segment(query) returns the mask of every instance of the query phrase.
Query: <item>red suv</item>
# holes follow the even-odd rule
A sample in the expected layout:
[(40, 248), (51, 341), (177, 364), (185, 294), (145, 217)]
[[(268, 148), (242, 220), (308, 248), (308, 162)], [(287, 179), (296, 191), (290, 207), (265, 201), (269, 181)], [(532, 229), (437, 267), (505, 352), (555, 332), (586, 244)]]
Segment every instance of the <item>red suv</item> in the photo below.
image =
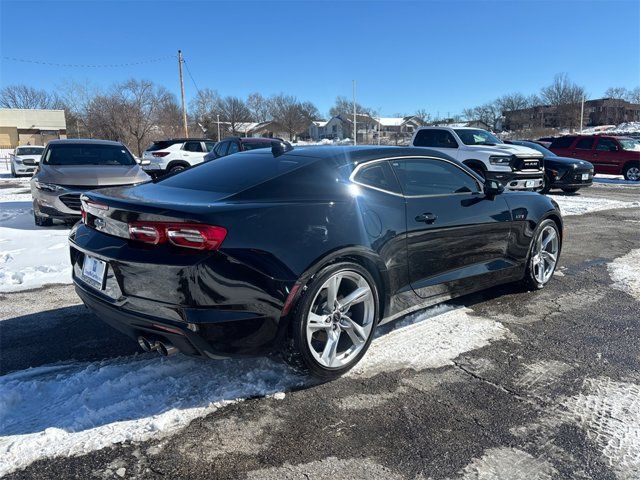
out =
[(561, 156), (578, 158), (589, 161), (594, 165), (596, 173), (618, 175), (624, 175), (625, 180), (640, 181), (640, 144), (632, 138), (597, 135), (572, 135), (556, 138), (548, 148), (555, 153)]

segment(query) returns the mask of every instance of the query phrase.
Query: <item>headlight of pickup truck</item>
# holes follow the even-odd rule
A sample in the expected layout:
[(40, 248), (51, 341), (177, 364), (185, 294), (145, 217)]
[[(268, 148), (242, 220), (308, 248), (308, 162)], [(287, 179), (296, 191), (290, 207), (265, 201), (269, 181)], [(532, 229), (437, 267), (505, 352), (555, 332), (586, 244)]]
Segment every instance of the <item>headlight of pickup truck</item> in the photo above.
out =
[(511, 161), (511, 157), (509, 156), (490, 156), (489, 159), (490, 163), (494, 165), (500, 165), (509, 166)]
[(62, 187), (54, 184), (35, 181), (35, 185), (37, 189), (48, 192), (56, 192), (62, 191), (66, 190)]

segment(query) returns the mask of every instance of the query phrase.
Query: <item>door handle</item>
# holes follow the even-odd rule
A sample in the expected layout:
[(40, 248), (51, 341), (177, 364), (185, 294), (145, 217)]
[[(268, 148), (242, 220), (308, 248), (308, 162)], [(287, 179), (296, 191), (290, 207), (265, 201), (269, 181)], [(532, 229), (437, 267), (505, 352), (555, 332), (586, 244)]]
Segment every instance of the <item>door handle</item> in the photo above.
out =
[(415, 219), (416, 222), (423, 222), (427, 224), (431, 224), (435, 222), (437, 218), (435, 214), (428, 212), (416, 216)]

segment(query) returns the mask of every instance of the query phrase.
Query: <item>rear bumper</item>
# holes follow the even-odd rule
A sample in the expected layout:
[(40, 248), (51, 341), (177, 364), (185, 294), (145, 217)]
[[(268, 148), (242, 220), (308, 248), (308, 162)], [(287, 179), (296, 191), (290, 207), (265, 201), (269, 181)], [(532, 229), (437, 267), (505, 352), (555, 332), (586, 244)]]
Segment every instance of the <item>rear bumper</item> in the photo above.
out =
[[(274, 280), (253, 270), (249, 272), (240, 262), (230, 260), (219, 252), (207, 258), (185, 255), (170, 259), (165, 251), (151, 259), (154, 250), (133, 248), (127, 245), (128, 241), (91, 231), (79, 223), (72, 231), (70, 238), (70, 249), (74, 283), (78, 294), (86, 305), (102, 320), (134, 339), (140, 336), (170, 343), (185, 354), (213, 358), (220, 358), (265, 355), (279, 348), (284, 337), (286, 324), (280, 316), (287, 294), (287, 284)], [(106, 276), (103, 289), (99, 290), (83, 279), (82, 268), (86, 254), (107, 262)], [(90, 243), (94, 248), (85, 248)], [(103, 252), (109, 252), (109, 258)]]
[(508, 190), (538, 190), (543, 188), (543, 177), (544, 175), (542, 171), (529, 173), (513, 172), (496, 172), (488, 171), (484, 173), (487, 179), (496, 180), (502, 183)]

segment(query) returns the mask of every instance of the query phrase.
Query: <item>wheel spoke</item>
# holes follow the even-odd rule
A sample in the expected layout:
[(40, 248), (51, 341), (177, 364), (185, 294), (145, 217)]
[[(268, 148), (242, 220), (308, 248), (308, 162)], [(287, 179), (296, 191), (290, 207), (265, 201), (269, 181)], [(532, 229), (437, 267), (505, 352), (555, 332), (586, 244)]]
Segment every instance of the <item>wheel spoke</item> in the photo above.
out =
[(543, 258), (550, 264), (555, 264), (557, 257), (556, 255), (552, 253), (547, 251), (543, 251), (542, 254)]
[(324, 348), (322, 353), (321, 360), (325, 365), (331, 367), (335, 359), (337, 351), (340, 335), (339, 330), (332, 330), (334, 329), (328, 331), (327, 338), (327, 342)]
[(308, 328), (314, 331), (322, 329), (326, 329), (330, 326), (330, 322), (326, 322), (326, 316), (319, 315), (312, 312), (308, 316), (307, 328)]
[(363, 327), (358, 324), (351, 319), (347, 317), (343, 317), (343, 321), (341, 324), (355, 346), (359, 346), (365, 343), (367, 339), (367, 334)]
[(350, 294), (341, 300), (340, 305), (340, 310), (344, 312), (348, 311), (353, 305), (363, 302), (370, 294), (370, 289), (367, 287), (359, 287)]
[(555, 231), (551, 230), (548, 235), (541, 243), (541, 250), (545, 250), (550, 242), (556, 238), (556, 236)]
[(337, 302), (337, 298), (338, 292), (342, 278), (342, 275), (336, 275), (330, 279), (327, 286), (327, 307), (331, 312), (336, 306)]

